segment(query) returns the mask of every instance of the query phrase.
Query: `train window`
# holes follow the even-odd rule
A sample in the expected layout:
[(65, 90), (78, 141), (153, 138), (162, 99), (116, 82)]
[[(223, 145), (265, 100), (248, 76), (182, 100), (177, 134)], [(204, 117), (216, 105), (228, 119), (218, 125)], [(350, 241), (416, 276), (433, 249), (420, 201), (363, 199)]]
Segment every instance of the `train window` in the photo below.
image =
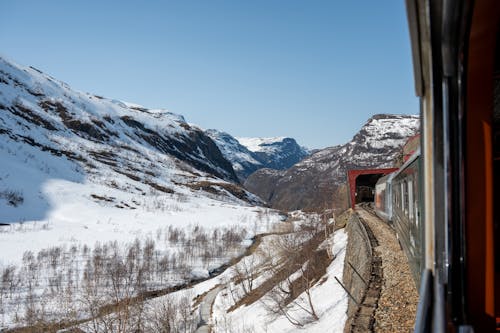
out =
[(386, 207), (385, 199), (386, 193), (385, 188), (385, 184), (382, 184), (376, 187), (375, 204), (376, 208), (380, 209), (385, 211), (385, 205)]
[(410, 221), (413, 222), (414, 213), (413, 208), (414, 210), (413, 203), (414, 203), (413, 200), (414, 195), (413, 190), (413, 181), (412, 177), (409, 177), (408, 182), (408, 188), (407, 192), (408, 194), (408, 213)]
[(408, 218), (409, 216), (409, 201), (410, 203), (409, 196), (409, 182), (408, 179), (405, 183), (405, 192), (406, 208), (405, 213)]
[(400, 200), (401, 198), (400, 204), (401, 210), (404, 211), (405, 209), (405, 205), (404, 192), (405, 194), (404, 185), (404, 180), (400, 185)]
[(413, 188), (414, 190), (413, 194), (414, 198), (414, 212), (415, 224), (418, 229), (419, 225), (419, 194), (418, 190), (419, 184), (418, 182), (419, 178), (417, 170), (414, 175), (414, 184)]
[(403, 210), (406, 217), (408, 217), (408, 201), (409, 203), (408, 196), (408, 183), (406, 179), (404, 182), (403, 180)]
[(393, 206), (397, 208), (398, 206), (399, 208), (398, 199), (398, 188), (394, 182), (392, 186), (393, 190), (392, 200), (393, 202)]

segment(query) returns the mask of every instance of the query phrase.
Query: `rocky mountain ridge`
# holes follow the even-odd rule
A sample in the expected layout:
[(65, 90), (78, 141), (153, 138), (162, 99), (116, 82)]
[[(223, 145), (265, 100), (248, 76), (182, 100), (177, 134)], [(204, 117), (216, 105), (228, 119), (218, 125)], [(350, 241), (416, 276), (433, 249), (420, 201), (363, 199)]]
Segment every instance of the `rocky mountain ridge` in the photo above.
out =
[(335, 196), (346, 197), (345, 188), (347, 170), (352, 169), (392, 167), (396, 156), (407, 139), (417, 133), (419, 129), (419, 117), (411, 115), (392, 115), (380, 114), (371, 117), (351, 141), (345, 144), (319, 150), (288, 169), (283, 171), (266, 169), (259, 170), (252, 174), (245, 182), (245, 187), (269, 203), (272, 207), (285, 210), (294, 210), (298, 209), (311, 210), (320, 210), (326, 208), (331, 208)]

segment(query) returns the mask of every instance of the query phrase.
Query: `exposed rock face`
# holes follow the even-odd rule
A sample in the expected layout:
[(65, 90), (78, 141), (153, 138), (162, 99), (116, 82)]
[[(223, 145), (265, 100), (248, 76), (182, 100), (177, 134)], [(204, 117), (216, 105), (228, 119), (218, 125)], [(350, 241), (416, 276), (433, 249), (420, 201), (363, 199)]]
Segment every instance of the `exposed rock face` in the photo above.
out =
[(287, 169), (304, 158), (309, 155), (308, 150), (298, 145), (296, 141), (292, 138), (283, 137), (269, 138), (242, 138), (236, 139), (227, 133), (212, 129), (204, 132), (215, 141), (225, 158), (231, 162), (236, 173), (243, 183), (247, 177), (255, 171), (263, 168), (267, 168), (279, 170)]
[(318, 151), (286, 170), (278, 172), (265, 169), (259, 170), (249, 176), (244, 185), (248, 189), (259, 196), (273, 207), (278, 209), (289, 210), (303, 209), (308, 210), (317, 210), (325, 208), (331, 208), (334, 197), (346, 181), (346, 171), (351, 169), (392, 167), (396, 156), (407, 139), (417, 133), (419, 128), (419, 116), (405, 115), (382, 115), (373, 115), (351, 141), (343, 145), (326, 148)]
[(186, 130), (187, 135), (179, 136), (166, 136), (154, 131), (148, 129), (143, 126), (136, 126), (126, 123), (135, 129), (135, 134), (160, 151), (164, 153), (172, 155), (179, 159), (187, 162), (199, 170), (212, 174), (220, 178), (236, 182), (238, 181), (230, 162), (226, 160), (214, 142), (201, 130), (195, 127), (191, 127), (186, 123), (182, 123), (182, 127)]

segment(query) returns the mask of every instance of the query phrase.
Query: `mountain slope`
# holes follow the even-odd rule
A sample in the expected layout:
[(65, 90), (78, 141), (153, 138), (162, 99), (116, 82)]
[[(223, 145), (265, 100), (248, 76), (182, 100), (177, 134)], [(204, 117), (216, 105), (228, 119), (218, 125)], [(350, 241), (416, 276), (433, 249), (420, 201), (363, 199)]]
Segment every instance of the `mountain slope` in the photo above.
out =
[[(96, 182), (112, 191), (117, 189), (128, 193), (142, 196), (152, 192), (175, 196), (203, 191), (207, 195), (240, 202), (258, 202), (257, 198), (235, 184), (238, 180), (230, 162), (226, 160), (214, 142), (200, 129), (186, 123), (183, 117), (164, 110), (149, 109), (135, 105), (75, 91), (62, 82), (58, 81), (36, 69), (18, 66), (0, 57), (0, 153), (2, 162), (0, 166), (0, 223), (41, 218), (46, 214), (51, 201), (44, 192), (47, 182), (54, 177), (77, 183)], [(114, 178), (123, 180), (123, 184), (116, 184)], [(24, 199), (12, 201), (16, 194)], [(107, 200), (92, 198), (103, 203)], [(134, 206), (128, 201), (127, 206)], [(112, 205), (124, 206), (118, 203)]]
[[(230, 164), (225, 160), (215, 144), (199, 129), (188, 125), (182, 117), (163, 110), (151, 110), (137, 106), (129, 106), (125, 103), (73, 91), (65, 83), (58, 82), (46, 75), (31, 68), (19, 68), (0, 58), (0, 82), (2, 86), (0, 98), (0, 107), (2, 111), (4, 124), (7, 117), (16, 118), (23, 123), (39, 127), (48, 133), (56, 133), (67, 138), (71, 133), (82, 139), (110, 145), (131, 144), (147, 145), (163, 153), (167, 153), (187, 162), (202, 171), (208, 172), (226, 180), (237, 180)], [(2, 131), (10, 131), (4, 127)], [(50, 140), (45, 142), (50, 145)]]
[(418, 131), (419, 125), (419, 116), (387, 115), (373, 115), (349, 143), (323, 149), (314, 153), (287, 170), (279, 171), (264, 169), (259, 170), (250, 176), (245, 183), (245, 187), (270, 203), (272, 207), (285, 210), (301, 209), (312, 210), (330, 208), (332, 204), (332, 199), (342, 184), (346, 184), (346, 173), (348, 169), (365, 168), (378, 168), (391, 167), (401, 147), (407, 139)]

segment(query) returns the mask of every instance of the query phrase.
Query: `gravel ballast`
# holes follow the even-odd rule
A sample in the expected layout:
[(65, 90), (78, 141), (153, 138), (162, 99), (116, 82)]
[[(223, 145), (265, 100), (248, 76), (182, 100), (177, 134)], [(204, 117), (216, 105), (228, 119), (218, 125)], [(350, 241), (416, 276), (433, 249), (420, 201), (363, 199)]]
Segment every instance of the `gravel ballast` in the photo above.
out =
[(375, 315), (374, 332), (413, 332), (415, 321), (418, 299), (419, 299), (415, 283), (412, 277), (406, 256), (399, 246), (394, 230), (375, 216), (362, 209), (355, 209), (359, 215), (366, 223), (377, 239), (379, 244), (374, 250), (378, 251), (382, 259), (383, 280), (381, 293)]

